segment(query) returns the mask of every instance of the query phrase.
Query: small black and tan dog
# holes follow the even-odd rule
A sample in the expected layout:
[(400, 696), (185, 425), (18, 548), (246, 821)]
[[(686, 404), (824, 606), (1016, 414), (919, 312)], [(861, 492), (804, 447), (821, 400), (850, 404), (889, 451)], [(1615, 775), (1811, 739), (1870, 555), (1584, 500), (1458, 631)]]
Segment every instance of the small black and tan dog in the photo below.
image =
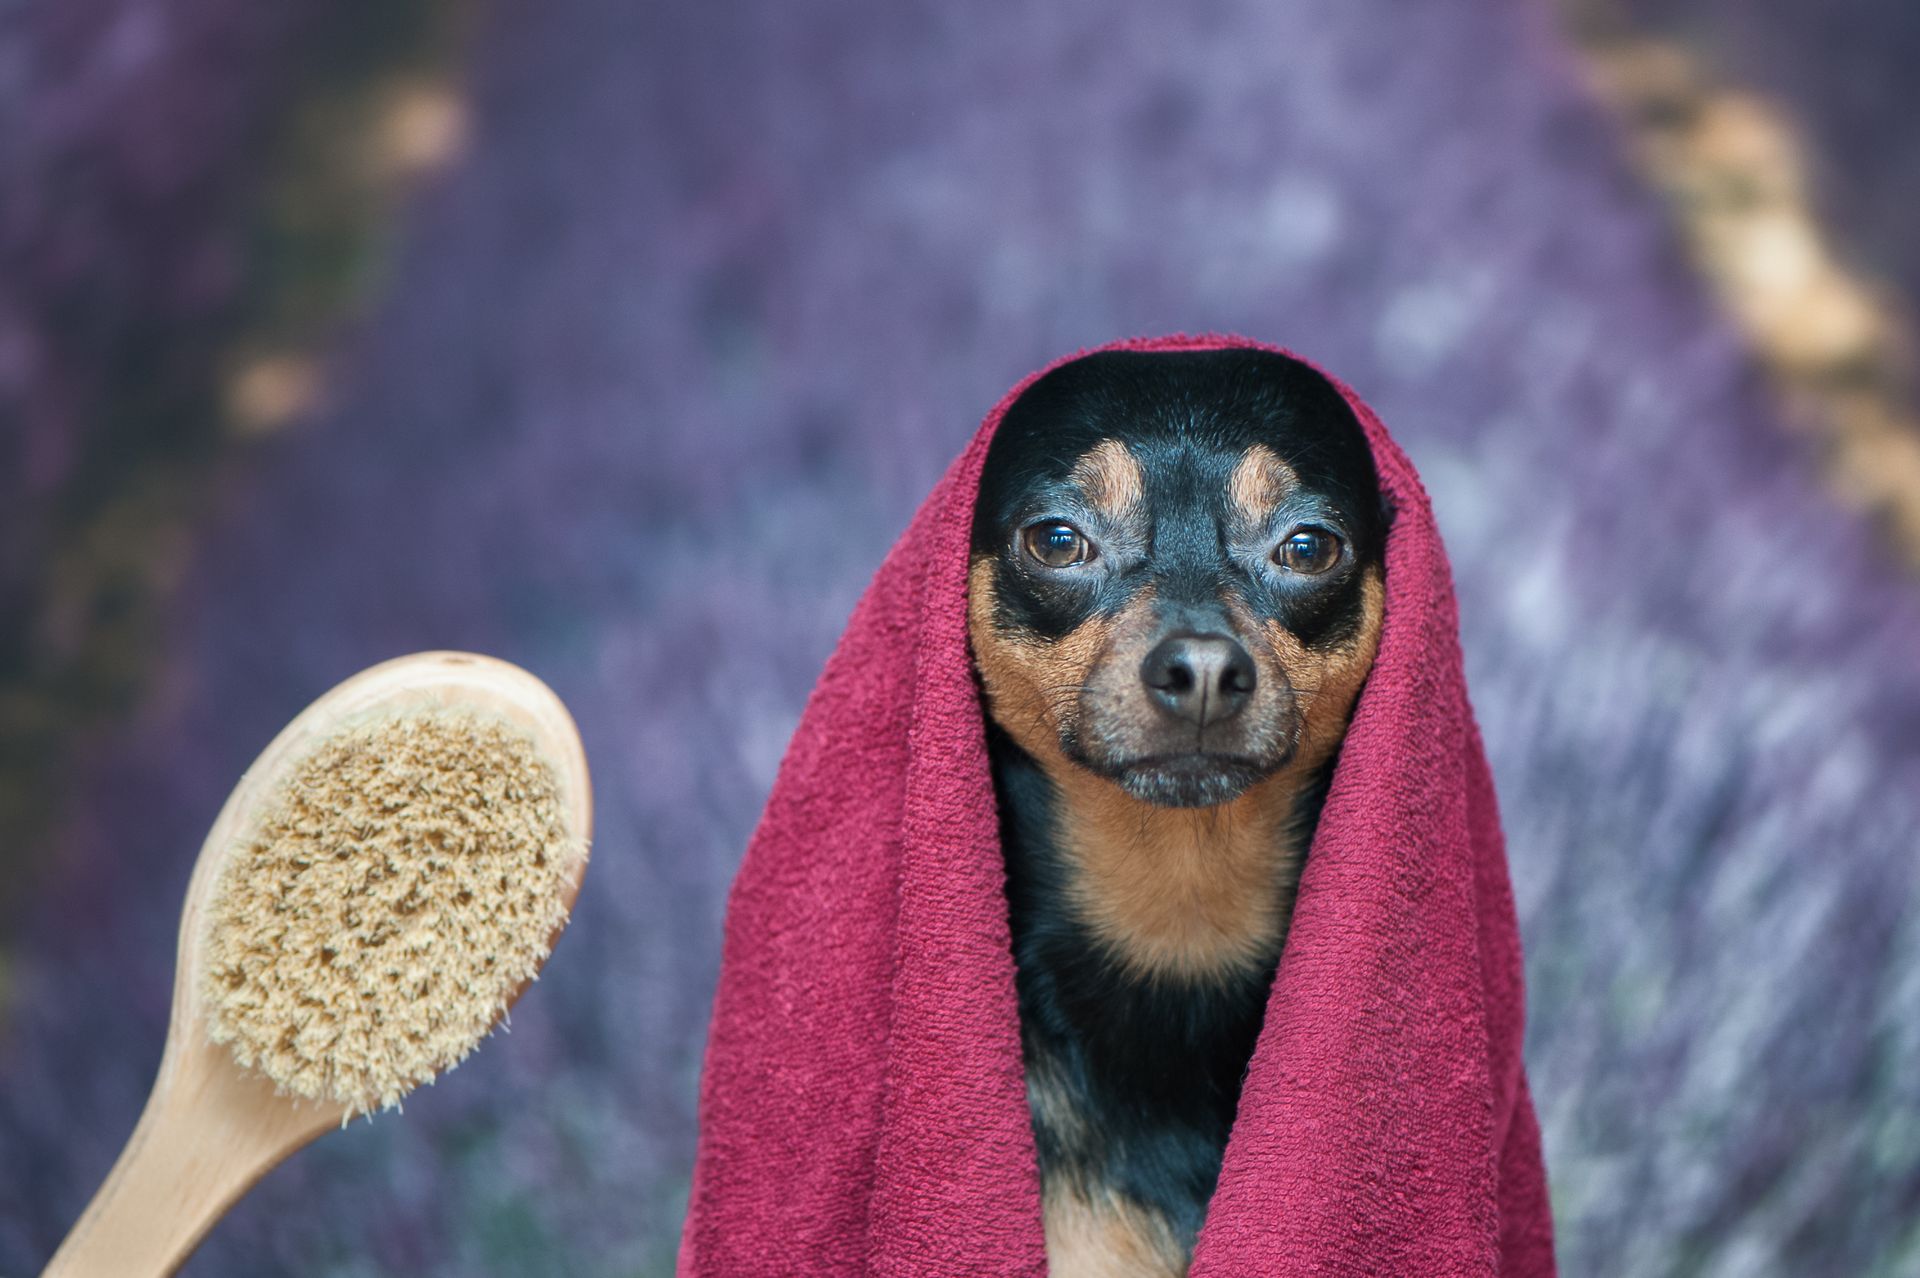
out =
[(1315, 370), (1277, 353), (1242, 350), (1096, 353), (1060, 366), (1034, 383), (1007, 412), (985, 462), (972, 538), (969, 630), (989, 713), (990, 750), (1000, 803), (1028, 1092), (1042, 1176), (1048, 1255), (1055, 1275), (1182, 1275), (1211, 1195), (1291, 915), (1294, 887), (1349, 715), (1373, 660), (1382, 619), (1384, 512), (1370, 450), (1343, 396)]

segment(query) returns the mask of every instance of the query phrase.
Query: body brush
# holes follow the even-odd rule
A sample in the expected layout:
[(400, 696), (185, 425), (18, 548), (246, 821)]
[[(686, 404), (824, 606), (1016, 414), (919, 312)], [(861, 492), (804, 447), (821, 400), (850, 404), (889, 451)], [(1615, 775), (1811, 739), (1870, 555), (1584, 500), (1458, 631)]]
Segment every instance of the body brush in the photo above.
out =
[(390, 1104), (469, 1054), (535, 976), (569, 917), (586, 867), (592, 803), (583, 749), (567, 709), (542, 682), (514, 665), (476, 655), (438, 651), (400, 658), (361, 672), (322, 696), (272, 741), (232, 792), (201, 849), (183, 909), (170, 1026), (159, 1072), (139, 1124), (109, 1176), (46, 1270), (47, 1278), (136, 1277), (173, 1273), (224, 1211), (276, 1164), (329, 1128)]

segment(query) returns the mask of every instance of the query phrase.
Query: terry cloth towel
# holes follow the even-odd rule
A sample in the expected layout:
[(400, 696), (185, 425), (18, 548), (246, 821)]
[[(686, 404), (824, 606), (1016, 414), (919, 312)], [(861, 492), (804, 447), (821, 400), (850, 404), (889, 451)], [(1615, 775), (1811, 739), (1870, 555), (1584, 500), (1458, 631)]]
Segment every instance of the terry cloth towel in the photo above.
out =
[[(980, 703), (969, 659), (965, 603), (971, 511), (988, 440), (1027, 379), (999, 404), (926, 501), (871, 583), (808, 703), (731, 893), (719, 986), (702, 1081), (698, 1156), (679, 1260), (680, 1275), (1038, 1275), (1046, 1270), (1036, 1155), (1026, 1105), (1003, 867)], [(1300, 882), (1295, 912), (1192, 1269), (1192, 1275), (1550, 1275), (1551, 1226), (1538, 1127), (1522, 1067), (1523, 987), (1517, 926), (1491, 777), (1466, 695), (1451, 578), (1428, 500), (1411, 464), (1360, 399), (1341, 387), (1366, 430), (1394, 513), (1386, 548), (1384, 628)], [(1238, 338), (1134, 340), (1118, 348), (1164, 350), (1259, 345)]]

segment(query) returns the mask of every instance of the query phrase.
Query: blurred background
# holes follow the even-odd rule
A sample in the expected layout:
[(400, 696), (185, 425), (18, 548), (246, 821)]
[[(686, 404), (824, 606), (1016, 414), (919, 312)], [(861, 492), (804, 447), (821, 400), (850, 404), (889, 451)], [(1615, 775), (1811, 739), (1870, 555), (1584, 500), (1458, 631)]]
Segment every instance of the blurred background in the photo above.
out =
[(1045, 6), (665, 0), (20, 0), (0, 6), (0, 1274), (36, 1273), (103, 1176), (138, 1115), (165, 1035), (178, 907), (199, 842), (240, 770), (307, 700), (364, 664), (427, 646), (481, 648), (531, 667), (573, 704), (595, 767), (600, 816), (594, 867), (570, 932), (505, 1036), (394, 1115), (329, 1136), (264, 1181), (188, 1264), (189, 1275), (667, 1275), (695, 1142), (693, 1102), (726, 888), (800, 706), (861, 587), (932, 480), (1010, 383), (1057, 354), (1126, 334), (1226, 329), (1288, 344), (1349, 379), (1391, 425), (1430, 483), (1458, 573), (1470, 680), (1501, 789), (1530, 977), (1529, 1058), (1568, 1275), (1912, 1275), (1920, 1270), (1920, 470), (1911, 319), (1920, 303), (1919, 9), (1901, 0), (1465, 0), (1423, 7), (1383, 0), (1066, 0)]

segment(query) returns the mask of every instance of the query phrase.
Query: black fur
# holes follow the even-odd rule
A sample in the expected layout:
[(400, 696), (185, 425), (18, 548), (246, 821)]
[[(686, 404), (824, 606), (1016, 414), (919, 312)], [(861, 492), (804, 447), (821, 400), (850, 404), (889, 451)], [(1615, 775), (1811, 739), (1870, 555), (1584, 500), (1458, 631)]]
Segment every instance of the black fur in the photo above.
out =
[[(1119, 438), (1141, 459), (1146, 472), (1148, 504), (1157, 517), (1150, 561), (1198, 606), (1206, 607), (1229, 575), (1257, 612), (1278, 617), (1308, 644), (1337, 641), (1357, 620), (1358, 592), (1296, 591), (1225, 562), (1217, 524), (1227, 477), (1246, 448), (1263, 443), (1277, 448), (1300, 476), (1307, 499), (1304, 513), (1328, 515), (1353, 542), (1356, 563), (1376, 561), (1385, 519), (1370, 450), (1344, 398), (1323, 376), (1296, 360), (1256, 349), (1194, 352), (1103, 352), (1062, 365), (1037, 381), (1009, 409), (989, 451), (976, 504), (971, 543), (974, 555), (1003, 555), (1008, 532), (1057, 510), (1073, 461), (1106, 438)], [(1064, 635), (1094, 611), (1113, 611), (1139, 586), (1138, 570), (1108, 578), (1092, 599), (1004, 578), (1000, 598), (1009, 625), (1051, 638)]]
[[(973, 531), (974, 554), (995, 558), (999, 628), (1055, 640), (1100, 613), (1113, 613), (1148, 579), (1160, 598), (1204, 614), (1231, 587), (1260, 615), (1278, 618), (1308, 645), (1338, 642), (1360, 624), (1362, 605), (1357, 570), (1308, 587), (1251, 569), (1223, 536), (1222, 496), (1234, 463), (1255, 442), (1273, 446), (1301, 475), (1303, 494), (1291, 506), (1337, 527), (1353, 546), (1353, 568), (1378, 561), (1385, 524), (1370, 452), (1346, 402), (1323, 377), (1295, 361), (1257, 350), (1195, 353), (1104, 353), (1073, 362), (1042, 378), (1011, 407), (987, 459)], [(1057, 796), (1043, 768), (995, 725), (988, 736), (1001, 813), (1024, 1048), (1029, 1075), (1044, 1074), (1084, 1120), (1060, 1127), (1036, 1116), (1036, 1139), (1043, 1172), (1109, 1188), (1161, 1214), (1190, 1248), (1212, 1192), (1279, 956), (1278, 944), (1253, 971), (1212, 980), (1136, 976), (1118, 965), (1075, 914), (1068, 897), (1070, 867), (1057, 841)], [(1142, 462), (1152, 532), (1108, 573), (1069, 583), (1020, 567), (1017, 533), (1034, 520), (1086, 513), (1062, 508), (1066, 476), (1077, 458), (1106, 438), (1119, 438)], [(1331, 762), (1297, 797), (1295, 823), (1303, 848), (1324, 798)]]

